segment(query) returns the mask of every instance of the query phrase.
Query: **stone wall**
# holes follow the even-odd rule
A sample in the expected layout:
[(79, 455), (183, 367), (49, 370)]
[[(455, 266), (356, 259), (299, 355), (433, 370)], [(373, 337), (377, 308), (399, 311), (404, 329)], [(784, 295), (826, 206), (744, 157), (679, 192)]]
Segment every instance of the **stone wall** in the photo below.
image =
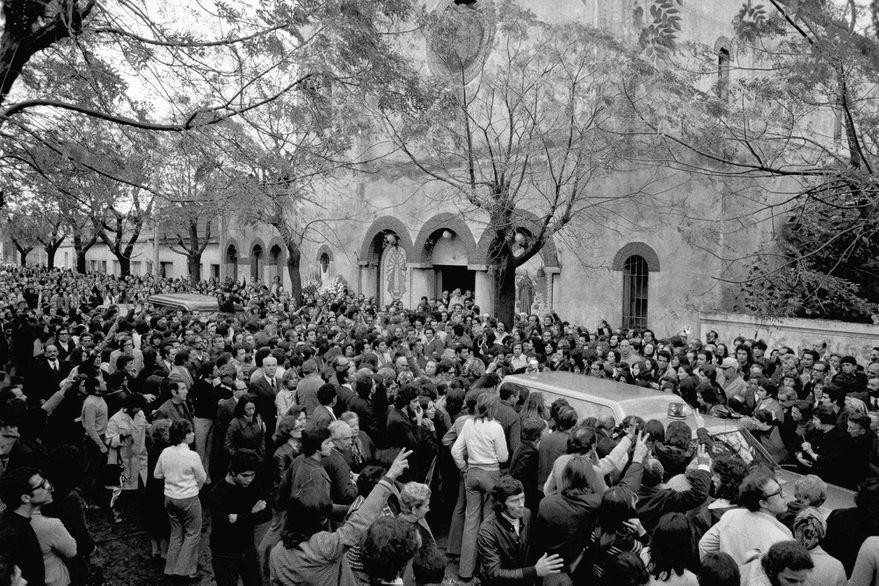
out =
[(804, 348), (811, 347), (817, 342), (827, 342), (828, 352), (855, 356), (859, 362), (868, 362), (871, 348), (879, 345), (879, 326), (875, 325), (826, 320), (793, 318), (779, 318), (761, 317), (745, 314), (723, 313), (702, 313), (699, 318), (699, 330), (690, 333), (704, 340), (706, 333), (712, 330), (718, 332), (720, 341), (730, 344), (735, 337), (741, 335), (748, 338), (763, 339), (770, 349), (787, 346), (797, 351)]

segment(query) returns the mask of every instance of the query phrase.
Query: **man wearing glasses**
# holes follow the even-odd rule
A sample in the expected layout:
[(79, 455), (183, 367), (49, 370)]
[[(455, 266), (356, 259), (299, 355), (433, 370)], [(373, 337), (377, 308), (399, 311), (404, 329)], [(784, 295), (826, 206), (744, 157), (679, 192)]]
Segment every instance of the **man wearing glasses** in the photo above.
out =
[(744, 508), (727, 511), (715, 525), (708, 530), (699, 542), (699, 552), (702, 557), (711, 552), (719, 551), (729, 554), (741, 566), (766, 553), (774, 543), (793, 539), (790, 530), (775, 518), (787, 510), (787, 501), (782, 488), (774, 477), (764, 470), (755, 470), (744, 479), (740, 486), (740, 501)]
[(0, 498), (6, 507), (0, 519), (0, 551), (11, 553), (12, 562), (20, 568), (23, 578), (30, 584), (45, 584), (45, 570), (42, 553), (38, 539), (31, 525), (31, 517), (35, 509), (52, 501), (51, 485), (36, 468), (24, 467), (8, 472), (0, 481)]

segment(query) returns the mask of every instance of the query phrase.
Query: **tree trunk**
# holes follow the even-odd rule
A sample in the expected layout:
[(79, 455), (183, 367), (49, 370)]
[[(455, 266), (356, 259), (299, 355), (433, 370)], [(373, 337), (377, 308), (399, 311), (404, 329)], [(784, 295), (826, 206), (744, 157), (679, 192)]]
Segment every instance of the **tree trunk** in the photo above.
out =
[(298, 307), (301, 303), (302, 287), (302, 283), (300, 271), (301, 253), (296, 245), (287, 244), (288, 256), (287, 266), (290, 279), (290, 288), (291, 297)]
[(78, 273), (83, 274), (87, 273), (87, 263), (86, 254), (94, 244), (96, 242), (96, 238), (91, 238), (88, 242), (84, 242), (82, 236), (74, 233), (73, 240), (74, 249), (76, 257), (76, 269)]
[(55, 256), (58, 248), (60, 247), (61, 241), (58, 241), (57, 243), (50, 245), (43, 246), (47, 254), (47, 268), (50, 270), (54, 269), (55, 265)]
[(201, 252), (187, 254), (187, 262), (191, 285), (195, 286), (201, 279)]
[(130, 258), (122, 255), (116, 255), (119, 262), (120, 268), (120, 277), (126, 277), (130, 275), (131, 266), (131, 262)]
[[(499, 262), (494, 265), (494, 313), (498, 320), (504, 323), (508, 332), (513, 326), (514, 322), (516, 289), (515, 288), (515, 280), (516, 268), (515, 259), (510, 255), (504, 255), (509, 258), (502, 258)], [(477, 298), (477, 305), (479, 301)]]
[(19, 248), (20, 258), (20, 266), (27, 266), (27, 257), (32, 249), (33, 248)]

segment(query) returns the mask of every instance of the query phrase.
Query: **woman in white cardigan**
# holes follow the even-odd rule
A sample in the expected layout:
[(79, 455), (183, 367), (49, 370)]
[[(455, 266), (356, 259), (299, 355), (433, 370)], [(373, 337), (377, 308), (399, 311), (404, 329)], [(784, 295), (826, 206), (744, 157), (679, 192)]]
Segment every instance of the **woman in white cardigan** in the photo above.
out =
[(477, 400), (475, 416), (466, 422), (452, 447), (451, 452), (456, 465), (465, 473), (465, 490), (466, 508), (459, 569), (459, 577), (466, 582), (472, 579), (476, 563), (476, 540), (482, 520), (490, 513), (492, 505), (489, 494), (500, 477), (500, 464), (508, 461), (509, 453), (503, 428), (497, 420), (497, 414), (500, 402), (498, 394), (485, 392)]

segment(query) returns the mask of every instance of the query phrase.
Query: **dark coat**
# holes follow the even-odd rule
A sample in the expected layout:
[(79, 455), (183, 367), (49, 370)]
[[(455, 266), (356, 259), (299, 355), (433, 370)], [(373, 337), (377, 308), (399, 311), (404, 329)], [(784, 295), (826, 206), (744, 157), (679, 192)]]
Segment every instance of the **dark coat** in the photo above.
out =
[(697, 470), (687, 475), (692, 487), (688, 490), (679, 492), (675, 490), (662, 488), (658, 486), (647, 487), (643, 486), (637, 491), (639, 498), (637, 505), (638, 516), (647, 532), (652, 533), (663, 514), (675, 512), (685, 513), (702, 505), (707, 499), (710, 487), (711, 479), (710, 472), (703, 470)]
[(477, 574), (482, 584), (487, 585), (512, 584), (534, 584), (537, 577), (531, 554), (531, 534), (532, 530), (531, 513), (526, 509), (520, 521), (520, 530), (517, 534), (510, 522), (499, 513), (493, 513), (482, 523), (477, 540)]
[(253, 383), (249, 385), (248, 389), (253, 398), (258, 413), (266, 425), (266, 434), (269, 438), (274, 434), (277, 418), (277, 408), (275, 402), (275, 398), (279, 389), (277, 382), (273, 385), (268, 382), (264, 376), (259, 378)]
[(830, 513), (827, 520), (827, 531), (821, 546), (832, 556), (839, 560), (845, 568), (847, 575), (851, 575), (860, 548), (867, 537), (879, 535), (879, 518), (875, 515), (867, 514), (863, 509), (855, 508), (837, 509)]
[(537, 490), (542, 492), (544, 484), (551, 473), (556, 459), (567, 452), (567, 442), (570, 435), (568, 431), (555, 431), (541, 439), (539, 447), (539, 454), (537, 484)]
[(326, 429), (335, 419), (331, 410), (327, 406), (319, 405), (313, 411), (310, 418), (309, 425), (310, 429)]
[(330, 483), (330, 495), (333, 503), (347, 505), (353, 502), (356, 498), (358, 493), (356, 485), (352, 480), (351, 474), (351, 470), (342, 453), (337, 449), (333, 449), (332, 453), (328, 456), (323, 458), (321, 462), (322, 467), (326, 470)]
[(500, 423), (503, 428), (509, 452), (511, 455), (515, 452), (521, 442), (521, 420), (519, 415), (511, 405), (501, 401), (499, 405), (496, 419)]
[(57, 371), (53, 370), (49, 364), (45, 356), (40, 356), (34, 359), (34, 363), (30, 370), (30, 375), (26, 378), (24, 391), (29, 398), (39, 399), (44, 401), (49, 399), (59, 388), (60, 382), (66, 377), (69, 372), (65, 364), (59, 359), (59, 366)]
[(533, 442), (522, 441), (519, 445), (518, 449), (514, 452), (510, 460), (510, 467), (509, 474), (522, 483), (525, 491), (526, 501), (526, 506), (531, 510), (536, 510), (539, 504), (538, 481), (538, 462), (539, 458), (538, 449)]

